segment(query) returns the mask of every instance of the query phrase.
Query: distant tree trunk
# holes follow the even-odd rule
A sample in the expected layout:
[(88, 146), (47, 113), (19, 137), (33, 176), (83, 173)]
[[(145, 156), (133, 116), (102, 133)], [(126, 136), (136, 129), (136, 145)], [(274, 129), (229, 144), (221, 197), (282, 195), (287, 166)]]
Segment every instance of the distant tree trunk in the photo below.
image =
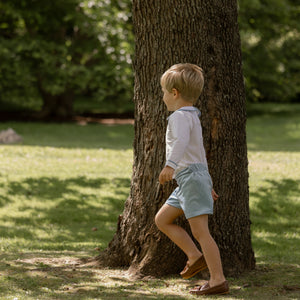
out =
[(40, 118), (50, 118), (67, 119), (73, 115), (73, 94), (70, 92), (65, 92), (65, 93), (58, 95), (44, 94), (43, 97), (43, 105), (42, 109), (39, 113)]
[[(182, 252), (162, 234), (157, 229), (154, 223), (154, 216), (174, 187), (174, 182), (163, 186), (158, 185), (158, 175), (164, 165), (165, 157), (165, 136), (167, 112), (162, 101), (162, 96), (159, 80), (163, 72), (174, 63), (187, 62), (201, 65), (205, 72), (206, 84), (198, 105), (202, 113), (202, 122), (209, 167), (214, 183), (214, 187), (221, 197), (215, 204), (214, 215), (210, 219), (210, 228), (215, 239), (220, 248), (225, 274), (235, 275), (254, 268), (255, 264), (254, 254), (252, 249), (250, 231), (247, 156), (245, 127), (246, 119), (244, 86), (241, 65), (240, 41), (237, 20), (237, 2), (232, 0), (226, 2), (219, 0), (202, 1), (198, 0), (133, 0), (133, 19), (136, 37), (135, 68), (135, 87), (134, 91), (135, 111), (134, 163), (130, 195), (125, 204), (123, 215), (119, 217), (117, 232), (106, 250), (98, 257), (99, 263), (111, 266), (128, 266), (132, 272), (159, 276), (179, 272), (184, 266), (186, 259)], [(180, 224), (188, 225), (183, 220), (179, 220)]]
[(40, 81), (38, 81), (38, 85), (39, 91), (43, 101), (43, 105), (41, 111), (36, 114), (35, 116), (40, 119), (66, 119), (70, 118), (73, 114), (73, 110), (74, 94), (70, 89), (66, 89), (63, 93), (57, 95), (53, 95), (43, 89), (42, 85)]

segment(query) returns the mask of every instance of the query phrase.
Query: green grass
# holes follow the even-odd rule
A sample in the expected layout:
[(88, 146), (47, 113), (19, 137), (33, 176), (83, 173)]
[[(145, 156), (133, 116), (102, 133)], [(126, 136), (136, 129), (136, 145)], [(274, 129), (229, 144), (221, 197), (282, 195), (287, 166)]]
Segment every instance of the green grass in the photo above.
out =
[(252, 104), (249, 108), (248, 117), (249, 115), (248, 124), (248, 129), (247, 133), (248, 141), (248, 150), (253, 151), (265, 151), (280, 152), (284, 151), (289, 152), (295, 151), (300, 152), (300, 125), (299, 121), (300, 111), (300, 105), (292, 104), (288, 105), (278, 104), (272, 104), (256, 105)]
[[(1, 169), (0, 191), (1, 241), (0, 250), (7, 252), (13, 252), (21, 248), (23, 252), (45, 250), (89, 251), (99, 245), (104, 247), (115, 230), (117, 217), (120, 212), (120, 208), (127, 196), (130, 179), (132, 157), (131, 142), (134, 130), (129, 126), (83, 126), (68, 124), (35, 124), (16, 123), (8, 125), (24, 137), (24, 145), (2, 145), (0, 153)], [(97, 234), (90, 229), (94, 227), (98, 228)], [(8, 124), (2, 124), (1, 128), (6, 128)], [(110, 144), (112, 149), (107, 149)]]
[(300, 105), (270, 105), (253, 106), (251, 111), (261, 112), (255, 115), (249, 117), (247, 131), (248, 145), (250, 197), (251, 219), (253, 223), (252, 228), (253, 233), (252, 237), (256, 255), (259, 263), (283, 263), (292, 265), (300, 262), (300, 232), (299, 228), (300, 210)]
[[(84, 263), (85, 259), (97, 255), (97, 246), (101, 250), (105, 248), (116, 230), (117, 219), (129, 194), (132, 160), (133, 125), (120, 125), (108, 126), (91, 124), (84, 126), (73, 124), (0, 123), (0, 130), (11, 127), (24, 137), (24, 142), (19, 145), (0, 145), (0, 299), (198, 299), (188, 294), (189, 290), (201, 277), (186, 281), (174, 276), (158, 279), (150, 278), (143, 280), (131, 281), (124, 269), (98, 269)], [(266, 105), (260, 108), (256, 106), (249, 118), (247, 129), (248, 134), (250, 201), (252, 228), (252, 240), (257, 262), (256, 270), (235, 278), (228, 278), (231, 286), (231, 295), (217, 299), (300, 299), (299, 287), (300, 277), (299, 265), (300, 259), (299, 199), (300, 173), (300, 106), (281, 106), (281, 113)]]

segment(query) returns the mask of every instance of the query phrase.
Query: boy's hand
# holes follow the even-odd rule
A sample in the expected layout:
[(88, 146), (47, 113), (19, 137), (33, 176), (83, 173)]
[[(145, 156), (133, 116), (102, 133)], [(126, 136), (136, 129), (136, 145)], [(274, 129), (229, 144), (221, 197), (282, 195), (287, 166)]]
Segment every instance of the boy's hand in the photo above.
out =
[(214, 190), (213, 188), (212, 190), (211, 194), (212, 192), (212, 197), (215, 202), (219, 197)]
[(163, 184), (168, 181), (172, 180), (174, 172), (174, 169), (169, 166), (165, 166), (161, 172), (159, 176), (159, 183), (162, 184)]

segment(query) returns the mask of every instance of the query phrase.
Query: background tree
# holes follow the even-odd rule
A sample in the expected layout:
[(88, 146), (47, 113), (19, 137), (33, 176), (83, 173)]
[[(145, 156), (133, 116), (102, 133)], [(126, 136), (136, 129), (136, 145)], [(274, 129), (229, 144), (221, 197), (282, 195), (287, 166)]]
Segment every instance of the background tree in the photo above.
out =
[(244, 69), (246, 83), (247, 99), (250, 101), (273, 102), (292, 101), (299, 101), (300, 89), (300, 78), (299, 74), (300, 64), (300, 24), (298, 20), (300, 19), (300, 2), (296, 0), (258, 0), (254, 1), (244, 0), (239, 0), (239, 20), (241, 32)]
[(60, 116), (64, 117), (72, 114), (74, 101), (80, 97), (88, 101), (97, 101), (97, 105), (105, 99), (107, 103), (121, 97), (125, 104), (131, 100), (131, 90), (127, 87), (132, 85), (131, 59), (132, 39), (129, 1), (73, 0), (59, 1), (5, 0), (0, 3), (1, 20), (0, 25), (0, 61), (0, 102), (9, 104), (27, 102), (33, 102), (41, 98), (42, 105), (40, 115), (42, 117)]
[(213, 235), (219, 245), (226, 274), (236, 274), (254, 268), (255, 261), (251, 245), (248, 197), (248, 180), (245, 126), (246, 119), (244, 86), (241, 65), (240, 40), (237, 21), (237, 6), (234, 0), (224, 2), (220, 0), (208, 1), (197, 0), (191, 1), (176, 0), (156, 1), (147, 1), (133, 0), (133, 18), (136, 40), (135, 60), (134, 64), (135, 74), (135, 87), (134, 92), (135, 114), (134, 164), (130, 195), (125, 204), (124, 213), (120, 216), (116, 234), (106, 250), (98, 258), (100, 263), (112, 266), (130, 266), (130, 271), (134, 273), (161, 275), (178, 272), (183, 268), (186, 259), (181, 251), (161, 233), (157, 229), (154, 224), (154, 216), (174, 187), (174, 183), (160, 186), (157, 181), (159, 173), (164, 164), (165, 156), (164, 141), (167, 112), (161, 99), (162, 95), (159, 80), (162, 73), (174, 63), (185, 62), (200, 64), (205, 71), (206, 82), (203, 94), (198, 104), (202, 112), (202, 122), (209, 166), (216, 190), (220, 195), (220, 199), (216, 202), (214, 217), (209, 219)]
[[(120, 112), (133, 110), (132, 97), (133, 73), (131, 67), (131, 57), (134, 47), (132, 31), (131, 0), (68, 0), (64, 1), (4, 0), (0, 2), (0, 110), (42, 110), (39, 116), (71, 115), (73, 110), (81, 111)], [(300, 30), (298, 21), (300, 10), (299, 1), (295, 0), (239, 0), (239, 20), (242, 44), (243, 62), (248, 102), (261, 101), (277, 102), (282, 101), (299, 101)]]
[[(0, 110), (42, 110), (41, 116), (71, 115), (73, 109), (79, 112), (85, 111), (118, 112), (133, 110), (132, 96), (133, 75), (131, 67), (131, 57), (134, 45), (132, 31), (131, 0), (73, 0), (44, 2), (29, 0), (2, 0), (0, 6)], [(239, 20), (242, 46), (244, 73), (246, 83), (247, 101), (251, 102), (258, 101), (299, 101), (299, 67), (300, 63), (299, 24), (298, 20), (300, 11), (299, 1), (293, 0), (239, 0)]]

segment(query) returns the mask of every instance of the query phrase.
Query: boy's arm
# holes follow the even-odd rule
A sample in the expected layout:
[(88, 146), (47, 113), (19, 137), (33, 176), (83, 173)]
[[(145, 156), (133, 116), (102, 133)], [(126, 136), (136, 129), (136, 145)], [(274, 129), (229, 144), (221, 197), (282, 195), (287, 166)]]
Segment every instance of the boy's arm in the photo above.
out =
[(165, 166), (161, 172), (159, 176), (159, 183), (162, 184), (163, 184), (168, 181), (172, 180), (174, 172), (174, 169), (173, 168), (169, 166)]

